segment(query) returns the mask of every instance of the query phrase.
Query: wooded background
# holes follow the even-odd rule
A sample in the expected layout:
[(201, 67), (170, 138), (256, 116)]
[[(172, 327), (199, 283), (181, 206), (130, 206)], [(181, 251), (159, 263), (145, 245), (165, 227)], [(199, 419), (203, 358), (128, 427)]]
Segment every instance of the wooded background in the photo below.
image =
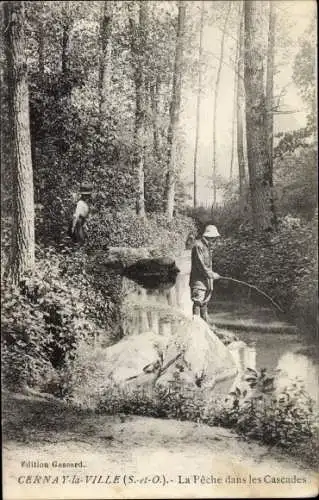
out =
[[(23, 325), (24, 318), (19, 301), (32, 310), (32, 301), (27, 294), (22, 301), (17, 290), (15, 306), (10, 302), (15, 285), (36, 280), (39, 288), (47, 273), (52, 305), (70, 301), (66, 290), (59, 299), (54, 295), (61, 286), (73, 287), (75, 296), (87, 291), (86, 310), (101, 327), (110, 318), (111, 294), (116, 280), (105, 279), (101, 288), (101, 276), (95, 271), (93, 282), (79, 287), (80, 280), (87, 280), (87, 257), (113, 245), (182, 249), (189, 231), (197, 232), (207, 221), (217, 224), (223, 238), (215, 253), (216, 271), (255, 283), (270, 293), (296, 321), (301, 319), (306, 331), (316, 326), (316, 222), (317, 218), (316, 125), (316, 19), (310, 16), (306, 31), (294, 42), (298, 47), (292, 59), (289, 50), (289, 2), (248, 0), (242, 1), (207, 2), (178, 1), (34, 2), (2, 2), (1, 86), (2, 253), (6, 311), (4, 320), (10, 332), (32, 330), (32, 311), (28, 328)], [(298, 111), (282, 106), (285, 88), (277, 89), (276, 78), (281, 63), (277, 56), (286, 50), (295, 84), (298, 88), (307, 113), (307, 122), (304, 127), (275, 135), (273, 117)], [(83, 253), (65, 257), (67, 229), (81, 184), (86, 182), (93, 185), (93, 200), (88, 239)], [(234, 78), (232, 134), (225, 148), (231, 157), (229, 179), (222, 178), (218, 146), (219, 115), (217, 111), (221, 93), (221, 75), (225, 66), (232, 69)], [(198, 159), (200, 152), (201, 100), (207, 91), (212, 93), (212, 156), (209, 161), (212, 207), (204, 206), (198, 192)], [(192, 88), (197, 95), (196, 124), (193, 159), (193, 199), (188, 198), (188, 187), (182, 182), (183, 158), (186, 142), (181, 116), (187, 100), (184, 88)], [(203, 39), (206, 27), (214, 27), (219, 33), (211, 59), (205, 51)], [(61, 324), (56, 326), (75, 338), (77, 332)], [(11, 320), (14, 307), (18, 308), (15, 329)], [(212, 82), (207, 76), (215, 59)], [(47, 328), (44, 322), (40, 329), (43, 335)], [(218, 199), (217, 192), (223, 192), (222, 202)]]

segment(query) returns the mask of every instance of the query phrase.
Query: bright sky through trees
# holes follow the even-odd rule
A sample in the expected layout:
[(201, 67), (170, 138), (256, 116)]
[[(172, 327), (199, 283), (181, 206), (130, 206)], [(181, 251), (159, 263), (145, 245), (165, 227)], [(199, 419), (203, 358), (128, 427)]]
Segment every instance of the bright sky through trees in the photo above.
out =
[[(277, 2), (278, 14), (278, 30), (282, 37), (281, 47), (276, 48), (276, 61), (278, 61), (278, 71), (275, 76), (275, 94), (280, 93), (284, 88), (285, 92), (281, 99), (281, 108), (299, 111), (293, 114), (276, 115), (274, 120), (275, 132), (284, 132), (300, 128), (306, 124), (305, 104), (301, 99), (297, 88), (292, 79), (292, 74), (294, 59), (299, 47), (298, 40), (307, 28), (315, 14), (316, 6), (313, 0), (293, 1), (281, 0)], [(221, 30), (215, 26), (206, 26), (204, 34), (204, 49), (207, 55), (206, 82), (211, 81), (211, 87), (206, 86), (202, 97), (199, 148), (198, 173), (198, 192), (199, 204), (211, 204), (212, 198), (211, 178), (212, 174), (212, 124), (214, 76), (217, 66), (221, 35)], [(217, 174), (227, 180), (229, 176), (231, 157), (231, 137), (233, 101), (234, 71), (230, 59), (234, 60), (234, 45), (237, 34), (234, 29), (226, 40), (225, 55), (225, 63), (222, 70), (217, 114), (217, 161), (218, 169)], [(188, 182), (192, 181), (193, 153), (195, 137), (196, 93), (195, 89), (183, 88), (184, 108), (181, 120), (181, 125), (187, 146), (184, 151), (183, 178)], [(235, 155), (234, 172), (237, 176), (237, 155)], [(191, 185), (188, 191), (191, 195)]]

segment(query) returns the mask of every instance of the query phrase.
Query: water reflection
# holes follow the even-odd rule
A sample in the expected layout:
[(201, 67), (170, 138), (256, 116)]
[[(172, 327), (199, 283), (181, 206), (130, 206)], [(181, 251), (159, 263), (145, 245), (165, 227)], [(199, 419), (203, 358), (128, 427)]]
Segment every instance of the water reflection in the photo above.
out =
[(277, 381), (277, 386), (278, 390), (282, 390), (297, 376), (303, 383), (307, 392), (311, 395), (312, 398), (319, 402), (318, 385), (318, 377), (319, 373), (318, 366), (308, 357), (302, 354), (293, 352), (288, 352), (279, 359), (277, 367), (280, 371), (280, 374)]
[(309, 356), (300, 351), (306, 346), (305, 340), (299, 335), (292, 334), (246, 333), (239, 333), (240, 336), (244, 342), (240, 342), (238, 348), (232, 351), (238, 367), (241, 373), (248, 367), (258, 370), (265, 368), (270, 372), (276, 372), (276, 387), (279, 392), (289, 386), (298, 378), (303, 384), (306, 390), (314, 400), (319, 401), (318, 386), (319, 367), (317, 362)]
[(242, 341), (232, 343), (229, 347), (234, 359), (235, 359), (236, 365), (240, 374), (244, 372), (247, 368), (256, 369), (256, 346), (254, 342), (249, 345)]

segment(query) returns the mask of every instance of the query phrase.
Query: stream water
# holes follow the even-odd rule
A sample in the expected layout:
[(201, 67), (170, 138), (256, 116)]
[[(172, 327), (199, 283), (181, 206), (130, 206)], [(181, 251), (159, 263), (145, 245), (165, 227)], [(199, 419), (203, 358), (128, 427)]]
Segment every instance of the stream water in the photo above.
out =
[(251, 349), (255, 354), (255, 362), (253, 368), (257, 369), (266, 368), (268, 373), (276, 370), (280, 370), (278, 377), (278, 385), (281, 389), (288, 385), (297, 378), (301, 381), (308, 393), (319, 403), (318, 387), (319, 373), (319, 367), (318, 360), (315, 355), (316, 346), (309, 343), (299, 334), (272, 333), (252, 332), (241, 332), (237, 334), (247, 345), (247, 349)]
[[(239, 372), (242, 373), (247, 367), (259, 370), (264, 367), (269, 374), (278, 369), (278, 382), (277, 387), (283, 388), (294, 382), (297, 377), (304, 385), (306, 390), (315, 400), (319, 402), (318, 387), (319, 364), (315, 354), (315, 346), (310, 344), (301, 334), (295, 333), (271, 332), (271, 317), (268, 322), (266, 313), (265, 331), (255, 331), (242, 329), (234, 332), (241, 342), (233, 352)], [(174, 285), (170, 284), (167, 288), (147, 289), (139, 284), (134, 283), (129, 279), (123, 278), (124, 289), (130, 305), (129, 313), (124, 324), (124, 335), (132, 332), (141, 334), (147, 330), (162, 335), (169, 334), (174, 331), (174, 325), (179, 311), (191, 317), (192, 313), (192, 303), (190, 299), (189, 281), (190, 261), (189, 256), (185, 256), (176, 263), (180, 271)], [(228, 385), (219, 388), (218, 392), (228, 390)], [(263, 309), (262, 320), (265, 323), (265, 313)], [(234, 319), (236, 319), (236, 308), (234, 308)]]

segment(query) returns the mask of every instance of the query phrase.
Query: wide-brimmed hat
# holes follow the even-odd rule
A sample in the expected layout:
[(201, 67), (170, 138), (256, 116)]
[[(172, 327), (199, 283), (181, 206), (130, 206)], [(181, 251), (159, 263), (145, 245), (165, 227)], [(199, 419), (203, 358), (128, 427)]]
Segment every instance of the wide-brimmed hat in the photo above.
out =
[(90, 194), (92, 193), (93, 187), (92, 185), (87, 183), (83, 183), (80, 187), (80, 190), (81, 194)]
[(203, 236), (206, 237), (212, 238), (219, 237), (220, 235), (216, 227), (217, 226), (212, 225), (208, 225), (205, 230)]

